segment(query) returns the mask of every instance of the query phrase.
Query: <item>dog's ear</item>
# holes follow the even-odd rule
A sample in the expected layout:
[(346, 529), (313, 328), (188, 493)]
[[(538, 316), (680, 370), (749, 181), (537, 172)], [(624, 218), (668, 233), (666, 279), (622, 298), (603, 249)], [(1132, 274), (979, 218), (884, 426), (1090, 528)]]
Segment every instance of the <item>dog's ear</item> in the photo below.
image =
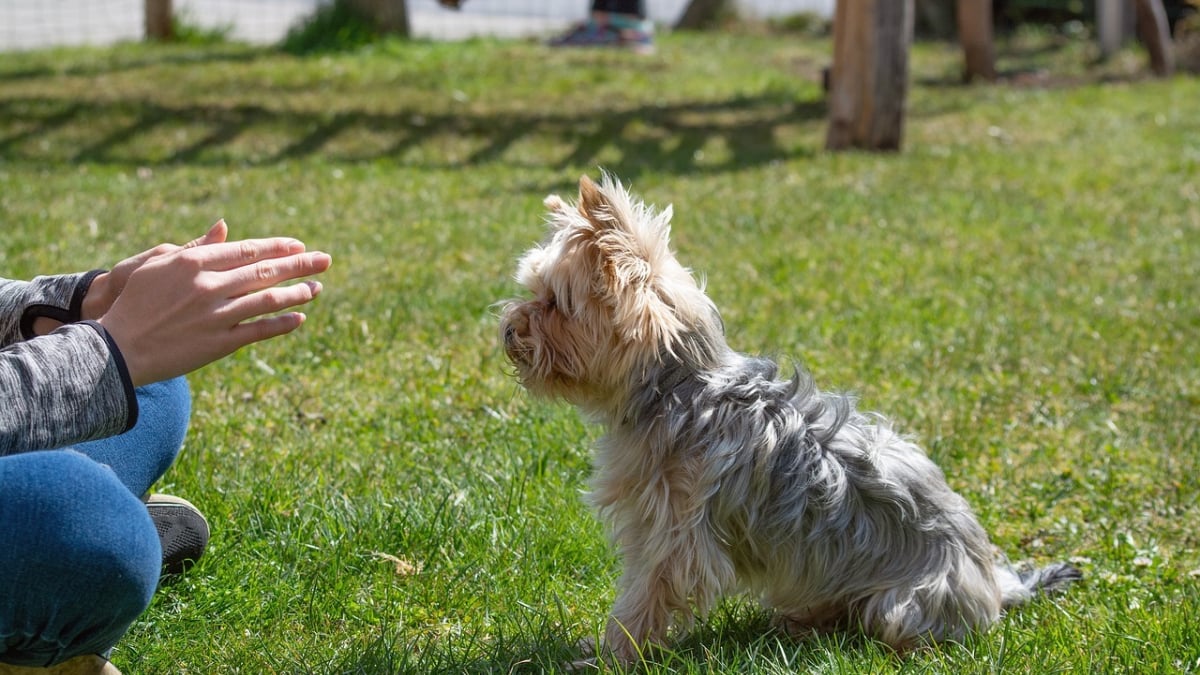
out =
[(598, 229), (604, 229), (611, 226), (611, 205), (601, 192), (600, 187), (587, 176), (583, 175), (579, 180), (579, 200), (578, 207), (581, 214), (590, 221)]
[(668, 289), (675, 283), (669, 276), (677, 267), (669, 248), (669, 232), (670, 208), (658, 213), (633, 198), (611, 175), (605, 174), (599, 185), (586, 176), (580, 178), (578, 210), (591, 226), (591, 237), (606, 300), (612, 309), (615, 324), (628, 340), (653, 344), (666, 340), (680, 329), (679, 317), (675, 316)]

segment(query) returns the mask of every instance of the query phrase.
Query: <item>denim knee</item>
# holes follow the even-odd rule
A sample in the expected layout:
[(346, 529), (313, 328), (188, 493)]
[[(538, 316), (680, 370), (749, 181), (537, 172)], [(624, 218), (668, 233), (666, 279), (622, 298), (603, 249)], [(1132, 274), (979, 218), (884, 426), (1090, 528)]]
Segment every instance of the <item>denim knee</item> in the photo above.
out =
[(109, 469), (74, 451), (43, 451), (0, 458), (0, 580), (0, 661), (20, 665), (50, 665), (84, 653), (102, 653), (112, 647), (149, 604), (157, 585), (161, 566), (161, 549), (155, 528), (144, 506)]

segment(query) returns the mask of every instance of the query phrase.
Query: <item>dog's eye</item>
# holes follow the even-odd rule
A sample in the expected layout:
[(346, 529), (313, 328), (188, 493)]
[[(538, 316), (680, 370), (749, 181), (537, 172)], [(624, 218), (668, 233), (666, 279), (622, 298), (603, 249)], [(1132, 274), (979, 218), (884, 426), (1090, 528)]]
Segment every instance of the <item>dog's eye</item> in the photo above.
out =
[(546, 299), (546, 307), (547, 311), (549, 311), (557, 309), (557, 301), (556, 297), (552, 296)]

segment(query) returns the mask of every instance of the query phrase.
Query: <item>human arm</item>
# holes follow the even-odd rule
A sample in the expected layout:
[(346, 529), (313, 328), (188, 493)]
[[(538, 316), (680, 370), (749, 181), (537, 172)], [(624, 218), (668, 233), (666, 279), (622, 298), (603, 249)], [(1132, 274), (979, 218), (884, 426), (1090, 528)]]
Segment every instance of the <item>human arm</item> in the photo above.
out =
[[(328, 254), (308, 252), (300, 241), (284, 237), (225, 243), (226, 227), (220, 222), (204, 236), (183, 247), (166, 244), (116, 265), (105, 283), (121, 282), (114, 298), (79, 311), (83, 323), (58, 327), (54, 332), (0, 349), (0, 453), (53, 447), (118, 433), (133, 425), (137, 412), (132, 387), (188, 373), (247, 344), (291, 332), (305, 320), (298, 312), (275, 313), (309, 302), (322, 290), (320, 284), (312, 281), (285, 287), (278, 284), (323, 272), (332, 263)], [(92, 312), (102, 312), (97, 321), (87, 321)], [(86, 296), (101, 282), (96, 275)], [(108, 289), (93, 298), (106, 300)]]
[(148, 260), (186, 248), (226, 241), (227, 227), (220, 220), (203, 235), (183, 246), (162, 244), (117, 263), (111, 270), (37, 277), (30, 281), (0, 279), (0, 456), (10, 453), (57, 448), (125, 432), (137, 421), (138, 409), (131, 379), (122, 356), (106, 329), (94, 321), (108, 311), (132, 273)]
[(83, 302), (94, 279), (102, 274), (102, 269), (91, 272), (37, 277), (30, 281), (0, 279), (0, 348), (34, 337), (38, 332), (35, 328), (35, 323), (44, 332), (65, 323), (74, 323), (82, 318)]
[(88, 440), (119, 434), (131, 428), (137, 419), (137, 406), (132, 384), (119, 353), (113, 347), (104, 329), (93, 322), (65, 325), (49, 335), (15, 343), (0, 350), (0, 456), (18, 452), (57, 448)]
[(39, 277), (30, 282), (11, 281), (0, 279), (0, 348), (15, 341), (47, 334), (64, 324), (97, 319), (105, 314), (123, 289), (131, 274), (149, 260), (183, 249), (227, 241), (228, 228), (223, 219), (217, 221), (205, 234), (181, 246), (164, 243), (121, 261), (108, 270), (96, 270), (80, 274)]
[[(37, 449), (51, 449), (86, 440), (117, 434), (131, 427), (137, 416), (136, 400), (132, 394), (132, 385), (118, 357), (113, 355), (102, 328), (74, 323), (81, 319), (82, 302), (93, 279), (102, 271), (84, 273), (35, 277), (31, 282), (0, 279), (0, 455)], [(73, 323), (55, 334), (32, 340), (37, 335), (34, 326), (48, 321), (53, 326)]]

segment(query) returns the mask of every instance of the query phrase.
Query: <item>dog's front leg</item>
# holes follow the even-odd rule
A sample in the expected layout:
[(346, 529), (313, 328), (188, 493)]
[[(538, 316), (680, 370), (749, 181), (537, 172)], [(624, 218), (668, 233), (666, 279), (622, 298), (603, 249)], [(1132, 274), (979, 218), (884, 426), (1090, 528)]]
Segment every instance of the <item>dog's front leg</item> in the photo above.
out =
[[(688, 629), (697, 614), (704, 616), (733, 577), (733, 566), (705, 530), (682, 526), (686, 519), (623, 532), (620, 538), (624, 572), (618, 584), (618, 595), (607, 626), (602, 653), (626, 664), (638, 660), (647, 646), (662, 645), (674, 622)], [(677, 513), (688, 513), (682, 509), (676, 509)]]
[(686, 608), (686, 598), (679, 593), (671, 578), (672, 572), (663, 565), (630, 564), (627, 559), (627, 567), (619, 584), (619, 591), (606, 630), (601, 653), (623, 663), (636, 662), (647, 646), (661, 644), (665, 638), (674, 612)]

